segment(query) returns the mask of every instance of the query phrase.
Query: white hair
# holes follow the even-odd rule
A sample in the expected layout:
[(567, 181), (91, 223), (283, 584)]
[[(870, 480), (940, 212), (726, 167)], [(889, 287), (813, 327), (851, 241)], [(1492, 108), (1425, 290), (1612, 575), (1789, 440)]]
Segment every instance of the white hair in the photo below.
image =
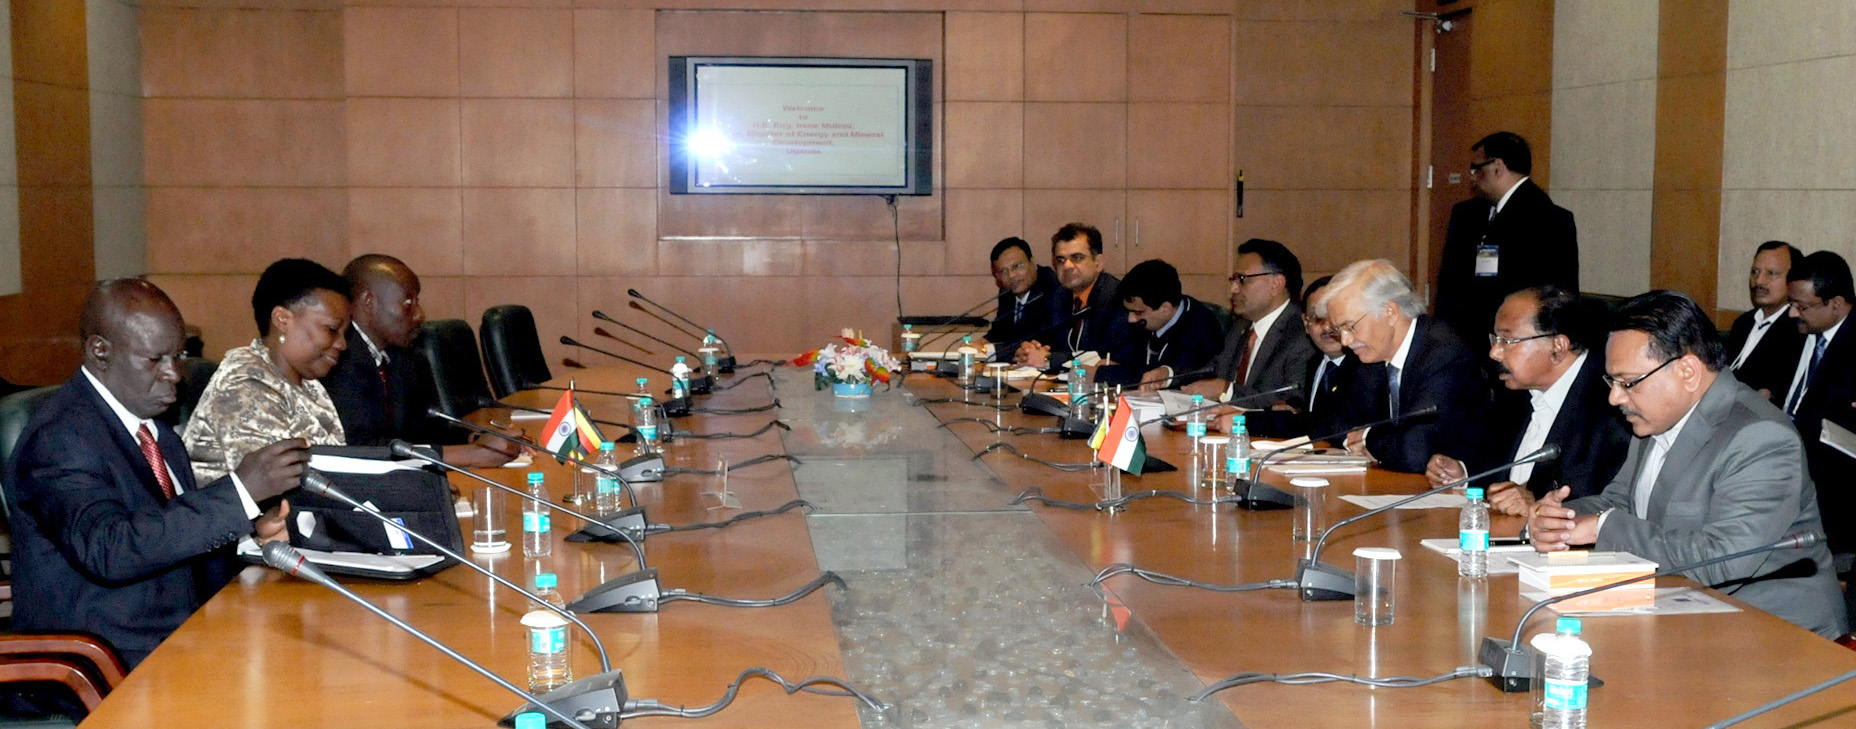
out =
[(1324, 318), (1328, 316), (1328, 305), (1338, 297), (1356, 291), (1359, 297), (1359, 308), (1364, 312), (1375, 312), (1389, 302), (1394, 304), (1405, 317), (1414, 319), (1423, 312), (1423, 303), (1409, 279), (1389, 261), (1382, 259), (1358, 261), (1348, 265), (1335, 275), (1328, 287), (1329, 294), (1320, 301), (1314, 315)]

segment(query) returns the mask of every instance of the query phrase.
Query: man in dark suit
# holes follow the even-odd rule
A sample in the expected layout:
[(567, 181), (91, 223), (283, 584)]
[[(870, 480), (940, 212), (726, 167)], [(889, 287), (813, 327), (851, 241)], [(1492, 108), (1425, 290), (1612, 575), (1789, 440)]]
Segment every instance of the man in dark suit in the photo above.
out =
[(424, 317), (420, 302), (421, 282), (411, 269), (394, 257), (368, 253), (352, 260), (343, 271), (353, 293), (352, 322), (346, 333), (347, 347), (336, 365), (321, 381), (336, 406), (348, 445), (382, 446), (399, 439), (422, 444), (438, 444), (445, 462), (468, 467), (495, 467), (507, 462), (519, 451), (513, 444), (495, 438), (470, 441), (425, 415), (435, 401), (435, 391), (423, 361), (409, 349)]
[(1571, 291), (1580, 291), (1576, 224), (1572, 213), (1555, 205), (1545, 191), (1530, 180), (1531, 152), (1524, 138), (1509, 132), (1496, 132), (1472, 145), (1471, 182), (1476, 198), (1454, 205), (1441, 258), (1435, 312), (1465, 339), (1479, 339), (1489, 332), (1495, 312), (1507, 294), (1531, 286), (1552, 285)]
[(1820, 440), (1827, 420), (1847, 429), (1856, 427), (1856, 412), (1851, 409), (1856, 397), (1856, 327), (1845, 329), (1856, 293), (1852, 288), (1852, 274), (1846, 262), (1834, 252), (1820, 251), (1804, 257), (1788, 274), (1788, 302), (1805, 337), (1783, 399), (1802, 439), (1811, 477), (1816, 485), (1832, 552), (1844, 554), (1856, 551), (1856, 501), (1849, 495), (1851, 474), (1856, 474), (1856, 460)]
[(82, 367), (35, 412), (20, 436), (14, 468), (6, 476), (14, 549), (14, 627), (24, 630), (80, 631), (100, 636), (133, 668), (232, 576), (230, 546), (242, 537), (282, 538), (287, 505), (279, 500), (265, 512), (258, 508), (297, 486), (308, 458), (307, 443), (297, 438), (272, 443), (244, 458), (232, 475), (201, 485), (195, 483), (187, 454), (173, 430), (152, 419), (175, 402), (184, 337), (180, 312), (161, 290), (142, 279), (121, 279), (100, 283), (87, 298), (81, 318)]
[[(1375, 385), (1361, 375), (1361, 363), (1340, 341), (1339, 336), (1331, 330), (1328, 320), (1310, 314), (1326, 297), (1333, 277), (1322, 277), (1309, 284), (1301, 297), (1307, 308), (1299, 318), (1300, 330), (1314, 352), (1301, 374), (1300, 389), (1291, 393), (1292, 397), (1265, 410), (1250, 412), (1245, 419), (1250, 434), (1268, 438), (1314, 437), (1339, 430), (1349, 402), (1377, 397), (1383, 382)], [(1214, 421), (1220, 432), (1228, 432), (1228, 418), (1220, 418)]]
[[(1549, 553), (1588, 543), (1603, 551), (1626, 551), (1664, 566), (1675, 566), (1773, 544), (1785, 536), (1822, 530), (1816, 492), (1802, 464), (1804, 452), (1798, 433), (1777, 408), (1733, 377), (1719, 376), (1730, 361), (1708, 315), (1687, 295), (1657, 290), (1628, 301), (1613, 316), (1604, 357), (1611, 402), (1621, 408), (1635, 435), (1624, 464), (1600, 494), (1567, 501), (1564, 487), (1539, 499), (1526, 527), (1536, 550)], [(1685, 575), (1794, 624), (1829, 638), (1839, 637), (1848, 629), (1829, 550), (1821, 543), (1807, 549), (1769, 552), (1692, 570)]]
[(1048, 328), (1056, 323), (1063, 290), (1053, 269), (1034, 263), (1030, 245), (1022, 238), (1010, 237), (998, 242), (991, 251), (991, 271), (999, 290), (995, 318), (985, 338), (994, 346), (993, 360), (1010, 361), (1024, 339)]
[(1129, 322), (1117, 293), (1119, 280), (1102, 269), (1102, 236), (1097, 228), (1079, 223), (1069, 223), (1052, 236), (1053, 266), (1065, 293), (1061, 297), (1056, 324), (1022, 343), (1012, 359), (1015, 363), (1047, 370), (1061, 367), (1082, 353), (1093, 353), (1109, 361), (1131, 361), (1138, 358), (1129, 348), (1135, 337), (1134, 327)]
[(1407, 277), (1386, 260), (1371, 260), (1352, 263), (1336, 275), (1317, 315), (1325, 317), (1346, 346), (1365, 364), (1361, 375), (1385, 383), (1378, 397), (1353, 401), (1342, 423), (1366, 423), (1436, 406), (1437, 416), (1372, 428), (1349, 435), (1345, 443), (1350, 451), (1375, 457), (1383, 468), (1413, 473), (1423, 471), (1434, 453), (1469, 462), (1479, 462), (1485, 446), (1481, 429), (1468, 424), (1484, 423), (1490, 395), (1481, 375), (1480, 361), (1444, 323), (1421, 314), (1421, 304)]
[(1573, 292), (1553, 287), (1535, 287), (1509, 294), (1497, 314), (1489, 352), (1500, 378), (1510, 392), (1498, 395), (1488, 429), (1491, 447), (1480, 462), (1466, 462), (1440, 454), (1433, 456), (1425, 472), (1432, 485), (1440, 485), (1527, 455), (1549, 444), (1560, 447), (1561, 457), (1544, 463), (1518, 466), (1477, 482), (1488, 488), (1489, 503), (1497, 512), (1519, 516), (1527, 515), (1536, 499), (1564, 485), (1570, 487), (1571, 499), (1596, 494), (1611, 480), (1626, 455), (1632, 435), (1617, 410), (1608, 403), (1609, 391), (1602, 381), (1603, 356), (1590, 353), (1602, 340), (1602, 309)]
[(1263, 239), (1251, 239), (1239, 246), (1235, 269), (1230, 280), (1230, 303), (1235, 319), (1212, 366), (1213, 378), (1181, 388), (1189, 393), (1205, 395), (1208, 399), (1249, 399), (1239, 404), (1249, 408), (1266, 408), (1278, 403), (1291, 403), (1308, 395), (1304, 389), (1265, 399), (1251, 396), (1287, 385), (1304, 385), (1317, 350), (1299, 326), (1303, 311), (1293, 297), (1303, 288), (1300, 261), (1281, 243)]
[(1175, 377), (1198, 377), (1211, 364), (1222, 336), (1219, 322), (1205, 304), (1183, 294), (1177, 270), (1162, 260), (1154, 259), (1133, 266), (1117, 289), (1130, 324), (1137, 326), (1140, 332), (1130, 349), (1133, 359), (1103, 366), (1097, 373), (1097, 380), (1110, 384), (1139, 385), (1141, 389), (1155, 390), (1174, 386)]
[(1732, 325), (1726, 349), (1732, 360), (1731, 369), (1738, 380), (1765, 395), (1777, 405), (1781, 406), (1806, 337), (1792, 318), (1788, 300), (1787, 279), (1789, 272), (1801, 263), (1802, 255), (1797, 249), (1782, 241), (1768, 241), (1758, 248), (1748, 275), (1749, 296), (1754, 308), (1738, 317)]

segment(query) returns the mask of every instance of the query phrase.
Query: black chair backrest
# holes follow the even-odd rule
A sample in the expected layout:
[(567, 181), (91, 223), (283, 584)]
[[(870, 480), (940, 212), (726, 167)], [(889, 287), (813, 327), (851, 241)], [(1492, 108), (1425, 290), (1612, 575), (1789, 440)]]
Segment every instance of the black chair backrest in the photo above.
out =
[(487, 309), (482, 316), (480, 329), (483, 358), (491, 385), (499, 398), (551, 379), (551, 373), (542, 349), (532, 313), (525, 305), (501, 305)]
[(197, 406), (199, 401), (218, 366), (216, 361), (201, 357), (188, 357), (180, 360), (181, 379), (177, 387), (177, 401), (165, 412), (157, 418), (177, 430), (183, 430)]
[(437, 407), (447, 414), (458, 417), (477, 409), (479, 401), (490, 398), (490, 389), (485, 379), (475, 336), (465, 320), (448, 319), (424, 322), (413, 345), (429, 368)]
[[(0, 398), (0, 479), (6, 478), (12, 471), (16, 447), (25, 427), (35, 410), (61, 387), (54, 385), (30, 389)], [(0, 501), (10, 520), (10, 496)]]

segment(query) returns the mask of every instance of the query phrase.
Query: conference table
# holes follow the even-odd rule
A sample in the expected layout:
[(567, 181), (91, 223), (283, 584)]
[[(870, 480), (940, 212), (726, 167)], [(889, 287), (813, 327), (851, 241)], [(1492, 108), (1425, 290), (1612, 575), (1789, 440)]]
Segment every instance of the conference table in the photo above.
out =
[[(862, 400), (815, 391), (810, 371), (761, 365), (725, 377), (675, 429), (700, 434), (751, 433), (776, 418), (786, 425), (749, 438), (677, 439), (665, 451), (670, 466), (701, 471), (777, 453), (793, 457), (730, 470), (725, 483), (741, 509), (719, 508), (720, 476), (685, 472), (635, 488), (653, 523), (689, 526), (804, 499), (814, 506), (728, 526), (651, 535), (644, 548), (664, 587), (732, 598), (775, 598), (831, 570), (845, 581), (783, 606), (749, 609), (685, 602), (665, 603), (656, 613), (583, 615), (603, 641), (631, 696), (693, 707), (716, 701), (742, 670), (759, 665), (793, 680), (819, 675), (845, 678), (889, 707), (880, 713), (845, 697), (786, 692), (758, 677), (744, 682), (735, 703), (704, 719), (638, 718), (627, 725), (729, 727), (1383, 727), (1526, 726), (1528, 694), (1504, 694), (1484, 679), (1463, 678), (1415, 688), (1259, 683), (1189, 700), (1214, 681), (1245, 672), (1429, 677), (1471, 665), (1484, 635), (1507, 636), (1526, 607), (1512, 574), (1460, 580), (1450, 559), (1418, 543), (1456, 534), (1454, 509), (1399, 510), (1337, 530), (1321, 558), (1351, 570), (1354, 547), (1398, 547), (1397, 620), (1380, 628), (1356, 625), (1351, 602), (1303, 602), (1292, 589), (1228, 593), (1149, 583), (1125, 574), (1089, 585), (1103, 567), (1122, 562), (1207, 583), (1236, 584), (1291, 577), (1311, 545), (1290, 539), (1291, 514), (1145, 498), (1113, 513), (1013, 503), (1029, 487), (1052, 499), (1091, 503), (1104, 495), (1105, 477), (1084, 442), (1012, 429), (1048, 427), (1053, 419), (1016, 411), (1017, 394), (975, 394), (948, 380), (918, 374)], [(323, 587), (253, 565), (205, 605), (110, 695), (85, 726), (416, 727), (489, 726), (519, 703), (516, 697)], [(1584, 622), (1594, 673), (1607, 682), (1591, 693), (1591, 726), (1702, 726), (1856, 667), (1856, 653), (1716, 593), (1741, 611), (1695, 615), (1594, 617)], [(340, 578), (347, 586), (520, 686), (527, 666), (524, 599), (459, 566), (403, 584)], [(560, 542), (568, 520), (557, 517), (553, 556), (529, 561), (519, 551), (473, 560), (525, 585), (535, 571), (555, 571), (567, 598), (637, 568), (625, 546)], [(1856, 725), (1856, 693), (1844, 687), (1821, 693), (1742, 725), (1751, 727)], [(1331, 520), (1359, 513), (1342, 495), (1415, 493), (1427, 487), (1419, 476), (1372, 471), (1328, 476)], [(630, 391), (636, 368), (607, 366), (572, 372), (582, 402), (597, 418), (628, 420), (628, 402), (586, 390)], [(1148, 454), (1184, 466), (1190, 440), (1156, 425), (1146, 428)], [(1194, 492), (1180, 471), (1123, 478), (1122, 489)], [(557, 497), (572, 484), (572, 468), (535, 457)], [(599, 670), (591, 641), (572, 637), (576, 677)], [(560, 392), (533, 389), (504, 401), (549, 408)], [(484, 469), (481, 474), (518, 486), (527, 469)], [(509, 421), (509, 410), (474, 413), (478, 421)], [(1526, 635), (1549, 627), (1553, 613), (1541, 611)], [(1496, 519), (1496, 533), (1518, 531), (1518, 519)], [(533, 435), (541, 421), (516, 421)]]

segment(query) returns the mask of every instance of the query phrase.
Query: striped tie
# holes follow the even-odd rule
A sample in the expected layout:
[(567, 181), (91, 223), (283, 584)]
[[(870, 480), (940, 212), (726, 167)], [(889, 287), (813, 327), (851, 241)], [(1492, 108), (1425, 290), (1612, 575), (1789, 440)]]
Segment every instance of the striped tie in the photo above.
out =
[(147, 424), (143, 423), (140, 427), (137, 434), (137, 440), (144, 456), (155, 475), (165, 499), (170, 500), (174, 498), (176, 492), (172, 478), (153, 436)]

